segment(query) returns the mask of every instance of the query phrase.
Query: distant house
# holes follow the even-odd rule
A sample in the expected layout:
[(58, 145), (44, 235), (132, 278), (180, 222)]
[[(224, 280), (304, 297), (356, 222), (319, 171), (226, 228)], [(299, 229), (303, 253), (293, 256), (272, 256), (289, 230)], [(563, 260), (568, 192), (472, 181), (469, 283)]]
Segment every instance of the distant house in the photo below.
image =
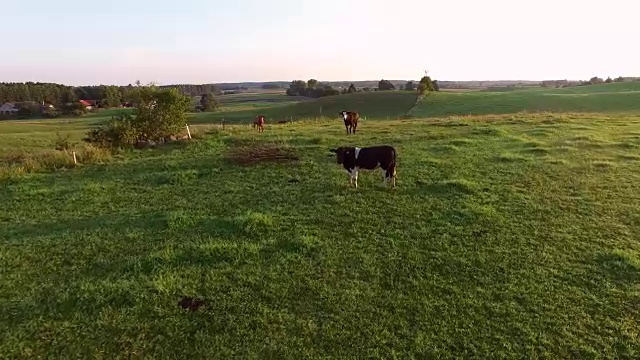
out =
[(18, 113), (18, 108), (16, 108), (15, 104), (6, 102), (1, 106), (0, 107), (0, 115), (14, 115)]
[(83, 105), (84, 105), (87, 110), (92, 110), (94, 108), (95, 104), (95, 103), (89, 100), (79, 100), (79, 102)]

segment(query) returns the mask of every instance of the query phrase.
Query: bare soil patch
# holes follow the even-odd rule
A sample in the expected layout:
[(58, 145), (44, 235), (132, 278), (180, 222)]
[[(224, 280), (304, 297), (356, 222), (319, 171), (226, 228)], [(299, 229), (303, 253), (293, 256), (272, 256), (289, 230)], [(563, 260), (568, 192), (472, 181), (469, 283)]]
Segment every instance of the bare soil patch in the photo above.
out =
[(288, 163), (297, 161), (299, 158), (292, 147), (286, 146), (279, 144), (263, 142), (241, 141), (235, 141), (230, 147), (226, 155), (228, 160), (234, 164), (243, 165), (254, 165), (265, 162), (276, 163)]

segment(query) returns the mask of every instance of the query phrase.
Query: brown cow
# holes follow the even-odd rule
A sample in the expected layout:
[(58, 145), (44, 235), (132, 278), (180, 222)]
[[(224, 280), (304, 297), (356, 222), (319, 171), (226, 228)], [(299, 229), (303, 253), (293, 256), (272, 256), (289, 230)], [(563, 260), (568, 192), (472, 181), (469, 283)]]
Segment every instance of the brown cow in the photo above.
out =
[(263, 132), (264, 130), (265, 116), (263, 115), (258, 115), (256, 119), (253, 124), (253, 127), (258, 127), (258, 132)]
[(357, 123), (359, 118), (359, 114), (357, 112), (351, 111), (341, 111), (339, 114), (343, 116), (344, 124), (347, 131), (347, 134), (353, 133), (354, 134), (356, 133)]

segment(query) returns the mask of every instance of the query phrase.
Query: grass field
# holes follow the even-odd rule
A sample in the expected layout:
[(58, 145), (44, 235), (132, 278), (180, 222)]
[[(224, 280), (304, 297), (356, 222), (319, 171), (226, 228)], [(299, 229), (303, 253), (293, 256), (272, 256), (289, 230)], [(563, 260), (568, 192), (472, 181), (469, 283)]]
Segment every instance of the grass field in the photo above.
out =
[(442, 92), (426, 96), (408, 113), (413, 116), (419, 118), (436, 116), (463, 115), (508, 114), (524, 111), (535, 112), (594, 112), (605, 113), (638, 112), (640, 105), (640, 82), (628, 82), (556, 89), (552, 88), (536, 88), (523, 90), (487, 92), (483, 91), (469, 92)]
[[(638, 358), (640, 354), (640, 192), (640, 117), (635, 115), (547, 114), (514, 115), (363, 122), (359, 135), (347, 137), (339, 120), (270, 125), (262, 135), (245, 125), (214, 129), (202, 139), (186, 145), (126, 153), (105, 165), (86, 165), (66, 171), (30, 174), (0, 183), (0, 358), (293, 358), (575, 358)], [(340, 144), (362, 146), (387, 143), (398, 149), (398, 188), (381, 189), (382, 174), (361, 173), (358, 190), (348, 188), (348, 177), (327, 150)], [(55, 121), (34, 124), (0, 124), (3, 143), (18, 134), (13, 146), (42, 147), (59, 130), (81, 135), (87, 123)], [(290, 158), (255, 164), (241, 163), (241, 154), (277, 150)], [(177, 302), (184, 296), (202, 297), (207, 303), (195, 313), (181, 309)], [(409, 98), (402, 97), (403, 109), (386, 109), (380, 104), (367, 104), (368, 108), (399, 114), (412, 106)]]
[(269, 123), (275, 123), (279, 121), (290, 120), (310, 119), (323, 117), (339, 119), (339, 110), (352, 109), (359, 112), (368, 119), (378, 119), (397, 118), (405, 114), (415, 105), (417, 98), (417, 93), (397, 91), (393, 92), (364, 92), (327, 97), (314, 100), (300, 101), (287, 104), (279, 104), (267, 107), (256, 108), (241, 102), (234, 108), (221, 109), (221, 111), (213, 113), (202, 113), (194, 115), (193, 122), (198, 123), (220, 122), (223, 118), (227, 123), (251, 123), (258, 114), (265, 115)]

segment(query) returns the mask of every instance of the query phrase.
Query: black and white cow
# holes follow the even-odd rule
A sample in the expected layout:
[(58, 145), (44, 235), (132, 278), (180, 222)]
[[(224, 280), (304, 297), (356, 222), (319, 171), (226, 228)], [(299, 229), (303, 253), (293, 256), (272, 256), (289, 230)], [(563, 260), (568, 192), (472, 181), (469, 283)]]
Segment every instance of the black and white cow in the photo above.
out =
[(354, 147), (341, 147), (329, 150), (336, 154), (337, 164), (342, 164), (344, 168), (350, 174), (350, 184), (355, 183), (355, 187), (357, 188), (358, 171), (363, 170), (372, 170), (380, 168), (384, 171), (384, 175), (383, 186), (386, 186), (387, 181), (391, 180), (393, 187), (396, 187), (396, 151), (392, 146), (382, 145), (383, 146), (362, 147), (364, 148)]

